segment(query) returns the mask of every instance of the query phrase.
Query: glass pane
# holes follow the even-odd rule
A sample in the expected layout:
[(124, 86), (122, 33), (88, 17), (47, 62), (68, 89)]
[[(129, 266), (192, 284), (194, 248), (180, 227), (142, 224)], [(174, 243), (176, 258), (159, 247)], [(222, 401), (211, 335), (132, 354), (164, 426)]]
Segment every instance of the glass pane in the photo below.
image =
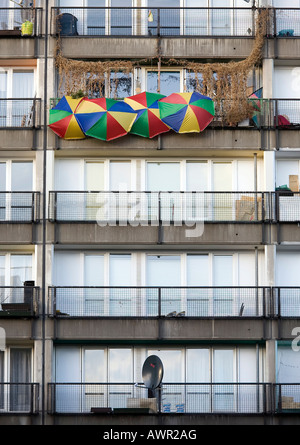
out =
[(7, 104), (7, 100), (1, 100), (1, 99), (5, 99), (7, 96), (7, 72), (3, 70), (0, 70), (0, 128), (6, 125)]
[(231, 35), (231, 10), (226, 11), (226, 10), (221, 8), (229, 8), (231, 5), (231, 0), (211, 0), (211, 7), (220, 8), (215, 10), (211, 10), (211, 17), (212, 35)]
[(130, 74), (129, 75), (125, 73), (121, 72), (116, 72), (118, 73), (111, 72), (110, 77), (110, 97), (116, 99), (121, 99), (127, 97), (131, 95), (132, 82), (132, 78)]
[[(90, 9), (92, 10), (87, 9), (87, 31), (88, 35), (105, 35), (105, 9)], [(105, 7), (105, 0), (88, 0), (87, 5), (89, 7)]]
[(209, 358), (210, 356), (209, 349), (187, 349), (187, 379), (186, 377), (188, 383), (201, 383), (210, 382), (210, 362)]
[(32, 162), (12, 162), (11, 183), (11, 191), (32, 191), (33, 179), (33, 166)]
[(133, 366), (132, 349), (109, 349), (109, 379), (111, 383), (132, 383), (133, 371)]
[(187, 289), (187, 315), (198, 316), (209, 316), (210, 302), (211, 299), (210, 294), (210, 290), (205, 288), (203, 289), (198, 289), (197, 287), (205, 286), (209, 286), (210, 282), (210, 275), (209, 266), (208, 255), (187, 255), (187, 285), (192, 288)]
[[(104, 255), (85, 255), (84, 262), (84, 286), (104, 286)], [(84, 314), (92, 316), (99, 316), (104, 314), (104, 308), (105, 290), (96, 288), (95, 287), (92, 287), (84, 289), (84, 297), (85, 301)]]
[(6, 163), (0, 163), (0, 191), (5, 191), (6, 189)]
[(126, 162), (112, 161), (110, 164), (110, 186), (109, 186), (111, 191), (120, 191), (122, 190), (127, 191), (131, 191), (131, 162)]
[(147, 165), (147, 191), (179, 191), (181, 187), (180, 186), (180, 163), (155, 163), (149, 162)]
[[(29, 385), (25, 385), (24, 383), (29, 383), (31, 380), (31, 349), (25, 349), (12, 348), (10, 351), (10, 380), (11, 384), (10, 389), (10, 411), (29, 411), (31, 404), (31, 389)], [(14, 385), (11, 383), (18, 383), (18, 385)]]
[(102, 162), (86, 162), (85, 167), (85, 190), (90, 191), (100, 191), (104, 190), (104, 163)]
[[(160, 35), (180, 35), (180, 10), (176, 8), (180, 8), (180, 0), (166, 0), (162, 2), (158, 0), (148, 0), (148, 7), (152, 13), (153, 19), (149, 20), (148, 18), (148, 35), (158, 35), (158, 10), (154, 8), (162, 8), (160, 11), (160, 18), (159, 22), (160, 26)], [(169, 10), (164, 8), (169, 8), (173, 8)]]
[(132, 9), (122, 9), (125, 8), (131, 8), (132, 4), (132, 0), (111, 0), (111, 7), (118, 8), (123, 8), (121, 9), (111, 9), (111, 35), (132, 35)]
[[(185, 12), (185, 26), (184, 31), (185, 35), (208, 35), (208, 29), (207, 25), (208, 21), (208, 9), (197, 9), (193, 10), (187, 9)], [(208, 0), (186, 0), (186, 8), (207, 8), (208, 4)]]
[(157, 355), (161, 359), (164, 369), (163, 382), (168, 383), (179, 383), (183, 382), (183, 364), (184, 366), (183, 357), (183, 351), (179, 350), (148, 350), (148, 356), (153, 355)]
[(207, 162), (187, 162), (186, 167), (187, 187), (187, 191), (204, 191), (208, 190), (208, 167)]
[[(132, 286), (131, 255), (110, 255), (110, 273), (109, 280), (110, 286), (115, 287), (110, 289), (110, 314), (118, 316), (125, 315), (129, 316), (134, 315), (135, 301), (130, 290), (130, 286)], [(129, 289), (125, 288), (129, 286)]]
[(11, 286), (23, 286), (25, 281), (31, 280), (32, 274), (32, 255), (11, 255), (11, 261), (10, 280)]
[[(146, 274), (147, 272), (146, 280), (147, 286), (168, 287), (165, 289), (161, 289), (161, 314), (166, 315), (173, 313), (181, 313), (183, 309), (182, 293), (181, 289), (173, 288), (181, 285), (181, 260), (180, 256), (169, 256), (164, 255), (160, 256), (147, 256), (147, 267)], [(158, 290), (155, 291), (148, 289), (147, 310), (148, 315), (156, 315), (158, 312)]]
[[(180, 81), (180, 72), (176, 71), (161, 71), (160, 76), (160, 94), (167, 96), (175, 92), (180, 92), (181, 88)], [(158, 71), (147, 71), (147, 92), (157, 93), (159, 88), (158, 81)]]
[(85, 349), (85, 356), (84, 367), (85, 375), (84, 375), (86, 383), (104, 383), (106, 380), (106, 369), (105, 354), (104, 350), (93, 350)]
[(214, 191), (231, 191), (232, 189), (232, 163), (221, 162), (219, 163), (213, 163), (213, 177)]
[(34, 96), (34, 75), (33, 71), (14, 71), (13, 76), (12, 97), (19, 99), (12, 101), (12, 126), (27, 126), (31, 121), (33, 110), (33, 101), (29, 99)]
[[(4, 255), (0, 255), (0, 286), (5, 286), (5, 257)], [(2, 297), (2, 295), (0, 296)], [(2, 298), (0, 299), (2, 300)]]

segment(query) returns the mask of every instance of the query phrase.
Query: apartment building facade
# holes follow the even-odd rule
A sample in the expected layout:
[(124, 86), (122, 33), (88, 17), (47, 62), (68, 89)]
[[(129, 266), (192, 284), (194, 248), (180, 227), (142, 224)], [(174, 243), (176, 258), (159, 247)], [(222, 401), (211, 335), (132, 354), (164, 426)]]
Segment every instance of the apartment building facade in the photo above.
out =
[[(52, 0), (21, 3), (2, 0), (0, 4), (0, 305), (0, 424), (177, 425), (234, 423), (273, 424), (299, 424), (300, 405), (300, 353), (297, 340), (300, 333), (299, 229), (300, 101), (300, 0), (247, 1), (243, 0), (177, 0), (161, 2), (154, 0)], [(220, 63), (240, 62), (250, 56), (257, 37), (256, 17), (267, 8), (271, 12), (260, 58), (247, 77), (247, 95), (261, 90), (259, 114), (232, 125), (218, 114), (202, 133), (180, 134), (170, 131), (150, 139), (130, 134), (108, 142), (93, 138), (69, 139), (57, 136), (49, 127), (49, 113), (63, 96), (67, 81), (55, 60), (57, 45), (66, 61), (107, 62), (104, 80), (89, 96), (122, 99), (146, 91), (167, 96), (175, 92), (196, 92), (199, 79), (185, 62)], [(151, 355), (159, 356), (165, 369), (161, 385), (150, 397), (142, 376), (143, 363)], [(115, 68), (124, 61), (132, 64), (129, 71)], [(22, 25), (29, 22), (33, 25), (28, 32)], [(88, 68), (82, 78), (87, 82)]]

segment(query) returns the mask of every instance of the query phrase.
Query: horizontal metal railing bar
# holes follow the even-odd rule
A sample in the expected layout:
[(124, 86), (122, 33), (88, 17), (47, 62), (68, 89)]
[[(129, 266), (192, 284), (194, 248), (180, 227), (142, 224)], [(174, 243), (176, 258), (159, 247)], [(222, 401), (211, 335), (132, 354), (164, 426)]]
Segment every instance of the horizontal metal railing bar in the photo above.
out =
[(149, 397), (147, 388), (141, 384), (123, 383), (49, 383), (48, 388), (48, 413), (90, 413), (93, 408), (105, 408), (117, 413), (119, 409), (129, 409), (133, 407), (147, 407), (157, 413), (183, 413), (187, 414), (230, 413), (235, 414), (244, 413), (261, 414), (271, 412), (273, 408), (272, 403), (273, 385), (268, 383), (198, 383), (162, 383), (161, 387), (153, 391), (153, 397)]
[(37, 414), (39, 411), (39, 383), (14, 383), (0, 382), (0, 415), (7, 414), (17, 413), (28, 414)]

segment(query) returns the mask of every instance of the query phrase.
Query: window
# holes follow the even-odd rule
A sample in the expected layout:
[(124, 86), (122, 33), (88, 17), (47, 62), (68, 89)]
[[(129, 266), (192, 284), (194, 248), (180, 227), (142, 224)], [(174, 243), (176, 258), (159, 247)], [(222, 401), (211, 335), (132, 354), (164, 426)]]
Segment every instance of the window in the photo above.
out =
[(0, 127), (25, 127), (31, 125), (32, 113), (34, 104), (32, 99), (34, 96), (34, 70), (30, 69), (12, 68), (6, 68), (0, 68)]
[(24, 282), (32, 280), (32, 254), (0, 254), (0, 285), (2, 286), (0, 289), (0, 304), (5, 303), (23, 303), (25, 300), (25, 291), (23, 288)]
[(31, 221), (32, 217), (32, 195), (27, 193), (21, 193), (23, 192), (32, 191), (33, 185), (33, 162), (13, 161), (0, 161), (0, 220), (13, 221)]
[(146, 87), (146, 91), (153, 93), (159, 93), (163, 95), (167, 96), (173, 93), (181, 91), (181, 71), (166, 71), (162, 70), (159, 77), (157, 71), (148, 70), (147, 73), (147, 77), (146, 81), (147, 83)]

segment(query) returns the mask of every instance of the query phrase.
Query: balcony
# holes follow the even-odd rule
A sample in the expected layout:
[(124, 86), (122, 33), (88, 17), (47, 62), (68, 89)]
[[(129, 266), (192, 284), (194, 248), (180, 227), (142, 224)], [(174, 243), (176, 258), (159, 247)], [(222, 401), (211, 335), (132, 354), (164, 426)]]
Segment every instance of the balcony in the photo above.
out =
[[(253, 46), (253, 39), (256, 34), (256, 20), (259, 10), (254, 8), (160, 8), (106, 8), (68, 7), (70, 8), (52, 8), (51, 15), (51, 34), (55, 37), (59, 32), (63, 39), (64, 56), (73, 58), (83, 53), (88, 58), (98, 57), (101, 45), (101, 57), (106, 58), (134, 57), (151, 58), (157, 56), (156, 39), (160, 39), (161, 56), (168, 58), (180, 57), (191, 58), (246, 58), (250, 53)], [(273, 8), (270, 14), (269, 28), (267, 32), (268, 54), (273, 53), (280, 58), (292, 57), (299, 57), (299, 44), (298, 39), (300, 35), (299, 18), (300, 8)], [(87, 38), (91, 39), (87, 48), (83, 40)], [(76, 37), (76, 41), (65, 37)]]
[(289, 384), (285, 384), (281, 383), (276, 385), (276, 391), (277, 413), (297, 413), (299, 416), (300, 408), (300, 383)]
[[(171, 131), (151, 139), (129, 134), (121, 138), (108, 142), (89, 137), (84, 140), (65, 140), (57, 137), (49, 130), (51, 148), (69, 150), (75, 149), (83, 150), (92, 149), (101, 150), (101, 154), (109, 156), (113, 150), (121, 157), (125, 149), (128, 156), (134, 156), (143, 151), (143, 155), (150, 155), (155, 150), (162, 150), (168, 154), (177, 154), (184, 152), (189, 156), (196, 156), (208, 151), (208, 147), (212, 147), (217, 150), (227, 151), (231, 153), (236, 150), (253, 153), (254, 151), (279, 149), (283, 147), (288, 147), (298, 149), (300, 133), (300, 99), (259, 99), (260, 111), (253, 111), (253, 116), (238, 123), (231, 123), (226, 117), (226, 113), (231, 107), (231, 101), (225, 100), (216, 106), (216, 112), (213, 120), (203, 133), (179, 134)], [(51, 109), (57, 103), (58, 99), (52, 99), (50, 105)]]
[(149, 414), (153, 413), (166, 414), (265, 414), (272, 410), (271, 397), (272, 385), (255, 383), (244, 384), (240, 383), (222, 383), (218, 384), (204, 383), (163, 383), (161, 389), (156, 390), (155, 398), (148, 398), (148, 389), (131, 383), (52, 383), (48, 387), (48, 412), (52, 414), (82, 414), (95, 413), (116, 414)]
[[(270, 219), (269, 193), (253, 192), (134, 192), (93, 192), (51, 191), (49, 199), (49, 222), (55, 223), (52, 235), (57, 243), (75, 243), (80, 239), (81, 243), (99, 242), (103, 244), (128, 243), (132, 244), (175, 243), (181, 244), (198, 242), (205, 243), (238, 243), (243, 239), (248, 239), (250, 243), (262, 243), (261, 223)], [(226, 226), (223, 232), (221, 228)]]
[[(42, 8), (17, 8), (11, 7), (9, 8), (0, 8), (0, 39), (1, 37), (0, 54), (0, 58), (32, 58), (36, 57), (36, 53), (35, 38), (41, 36), (43, 32), (42, 25), (42, 16), (43, 12)], [(31, 23), (29, 27), (25, 29), (23, 24), (27, 21)], [(22, 34), (22, 28), (24, 32)]]
[(11, 149), (14, 150), (27, 150), (36, 148), (36, 130), (40, 128), (41, 124), (41, 99), (31, 98), (16, 98), (12, 99), (0, 99), (0, 123), (1, 145), (1, 150)]
[(39, 383), (0, 383), (0, 415), (25, 414), (30, 415), (34, 414), (38, 414), (39, 410)]
[(103, 287), (76, 287), (56, 286), (49, 288), (49, 314), (57, 318), (105, 318), (109, 317), (146, 318), (161, 317), (182, 319), (183, 318), (259, 318), (271, 316), (273, 312), (271, 305), (271, 289), (267, 287)]
[(39, 287), (34, 286), (33, 282), (25, 282), (27, 286), (4, 286), (0, 287), (0, 318), (4, 318), (23, 317), (31, 318), (38, 315), (39, 295)]

